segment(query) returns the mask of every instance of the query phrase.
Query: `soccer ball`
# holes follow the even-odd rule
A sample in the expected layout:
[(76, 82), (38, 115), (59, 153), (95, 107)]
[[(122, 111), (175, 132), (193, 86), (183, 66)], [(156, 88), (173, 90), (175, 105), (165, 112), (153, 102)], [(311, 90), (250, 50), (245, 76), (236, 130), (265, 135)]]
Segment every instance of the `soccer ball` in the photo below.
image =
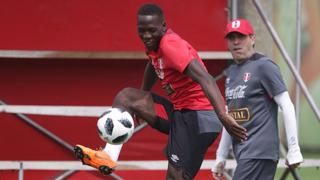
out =
[(97, 123), (97, 127), (100, 138), (104, 141), (110, 144), (122, 144), (126, 142), (132, 135), (134, 131), (134, 124), (132, 116), (126, 111), (123, 110), (118, 108), (112, 108), (102, 114)]

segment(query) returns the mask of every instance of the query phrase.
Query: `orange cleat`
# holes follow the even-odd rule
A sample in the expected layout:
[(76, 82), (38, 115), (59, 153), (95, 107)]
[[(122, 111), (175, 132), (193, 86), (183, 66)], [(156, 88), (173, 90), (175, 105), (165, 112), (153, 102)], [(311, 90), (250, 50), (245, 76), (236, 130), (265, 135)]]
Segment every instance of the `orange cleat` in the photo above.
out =
[(111, 173), (117, 165), (117, 163), (112, 160), (107, 153), (104, 152), (100, 150), (101, 151), (96, 151), (89, 148), (85, 147), (81, 145), (77, 145), (74, 147), (74, 151), (76, 158), (81, 160), (83, 164), (88, 165), (97, 169), (102, 173), (107, 175)]

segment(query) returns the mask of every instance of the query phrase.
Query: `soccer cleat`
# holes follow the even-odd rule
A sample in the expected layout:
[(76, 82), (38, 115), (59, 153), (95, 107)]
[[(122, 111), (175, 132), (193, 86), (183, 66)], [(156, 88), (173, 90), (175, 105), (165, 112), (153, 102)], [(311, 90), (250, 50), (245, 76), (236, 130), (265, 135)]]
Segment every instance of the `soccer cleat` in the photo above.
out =
[(112, 160), (107, 153), (104, 152), (100, 150), (101, 151), (96, 151), (89, 148), (85, 147), (81, 145), (77, 145), (74, 147), (74, 151), (76, 158), (81, 160), (83, 164), (88, 165), (97, 169), (102, 173), (107, 175), (111, 173), (117, 165), (117, 163)]

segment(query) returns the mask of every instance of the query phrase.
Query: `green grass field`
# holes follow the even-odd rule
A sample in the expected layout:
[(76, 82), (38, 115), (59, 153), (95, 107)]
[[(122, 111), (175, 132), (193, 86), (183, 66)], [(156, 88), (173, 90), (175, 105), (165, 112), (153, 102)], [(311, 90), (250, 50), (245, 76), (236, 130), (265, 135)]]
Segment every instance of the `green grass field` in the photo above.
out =
[[(311, 167), (313, 168), (298, 168), (297, 171), (301, 179), (302, 180), (320, 180), (320, 169), (315, 167)], [(280, 179), (285, 169), (281, 168), (282, 169), (277, 169), (277, 173), (276, 174), (275, 179), (278, 180)], [(293, 176), (290, 173), (285, 180), (294, 180)]]
[[(320, 180), (320, 171), (319, 167), (313, 167), (303, 168), (299, 167), (297, 170), (298, 173), (301, 179), (302, 180)], [(320, 153), (303, 153), (304, 158), (320, 158)], [(285, 170), (284, 168), (278, 168), (276, 174), (275, 179), (278, 180), (280, 179), (282, 175)], [(294, 180), (294, 179), (290, 172), (286, 179), (287, 180)]]

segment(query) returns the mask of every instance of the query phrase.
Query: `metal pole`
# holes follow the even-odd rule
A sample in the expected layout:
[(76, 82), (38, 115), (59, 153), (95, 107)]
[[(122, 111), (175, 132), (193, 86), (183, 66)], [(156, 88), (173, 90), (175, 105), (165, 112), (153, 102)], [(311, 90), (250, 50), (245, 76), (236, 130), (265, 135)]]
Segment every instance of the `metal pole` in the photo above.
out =
[(253, 0), (254, 4), (255, 5), (267, 28), (271, 34), (272, 37), (275, 43), (279, 49), (287, 64), (294, 76), (296, 80), (299, 84), (302, 91), (303, 91), (304, 95), (305, 96), (318, 120), (320, 121), (320, 113), (307, 88), (304, 82), (294, 66), (290, 57), (286, 51), (281, 41), (276, 32), (272, 26), (270, 22), (264, 12), (261, 6), (260, 2), (257, 1), (259, 0)]
[(144, 122), (134, 128), (134, 134), (138, 132), (148, 125), (147, 122)]
[(57, 176), (54, 180), (63, 180), (70, 176), (76, 172), (75, 170), (69, 170), (67, 171), (66, 171), (63, 173)]
[[(301, 0), (297, 0), (296, 7), (297, 12), (296, 13), (296, 52), (296, 68), (299, 74), (300, 74), (301, 58)], [(299, 134), (300, 115), (300, 95), (301, 91), (298, 83), (296, 83), (296, 85), (295, 90), (296, 88), (295, 105), (296, 112), (297, 128)]]
[(19, 180), (23, 180), (24, 172), (23, 166), (23, 162), (20, 162), (20, 165), (18, 178)]
[[(48, 130), (31, 119), (23, 114), (19, 113), (16, 113), (15, 115), (20, 118), (33, 127), (38, 130), (42, 133), (44, 134), (58, 143), (67, 149), (73, 152), (73, 146), (66, 142), (62, 139), (57, 136)], [(0, 100), (0, 104), (6, 105), (6, 103)]]
[(226, 76), (227, 71), (226, 73), (227, 68), (225, 69), (219, 74), (214, 77), (213, 77), (215, 81), (217, 81), (221, 79)]
[[(287, 151), (285, 146), (281, 143), (280, 144), (280, 154), (284, 157), (286, 157), (287, 153), (286, 154)], [(283, 180), (285, 180), (287, 176), (288, 176), (290, 171), (289, 168), (286, 168), (282, 175), (280, 179)]]
[(290, 171), (287, 167), (280, 178), (280, 180), (286, 180), (286, 179), (289, 174)]
[(238, 0), (231, 0), (231, 17), (232, 19), (236, 19), (238, 16), (238, 7), (237, 3), (238, 5)]
[(291, 172), (294, 179), (295, 180), (300, 180), (301, 179), (299, 175), (294, 169), (286, 168), (284, 172), (280, 178), (280, 180), (286, 180), (286, 179), (290, 172)]

